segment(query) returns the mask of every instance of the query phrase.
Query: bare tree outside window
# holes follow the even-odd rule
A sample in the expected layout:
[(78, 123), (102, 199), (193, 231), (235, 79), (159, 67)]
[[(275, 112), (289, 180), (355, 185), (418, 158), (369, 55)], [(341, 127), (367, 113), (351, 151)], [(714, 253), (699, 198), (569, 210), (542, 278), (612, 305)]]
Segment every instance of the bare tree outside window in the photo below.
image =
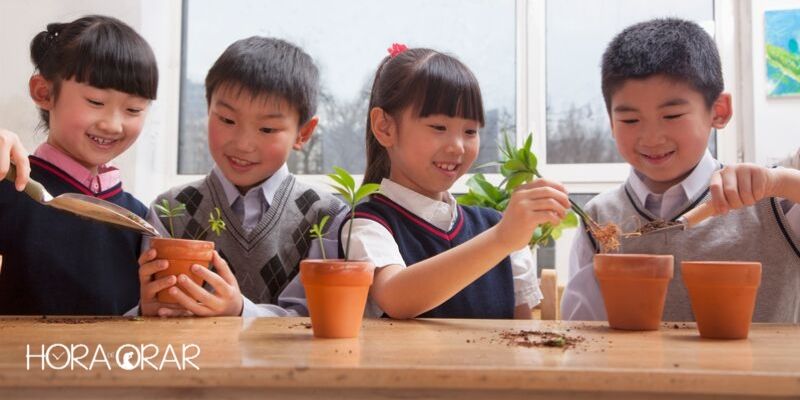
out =
[[(207, 108), (203, 83), (205, 74), (215, 60), (231, 42), (254, 35), (279, 37), (300, 46), (315, 59), (321, 74), (321, 92), (317, 112), (321, 120), (315, 133), (302, 150), (293, 152), (288, 161), (289, 170), (296, 174), (323, 174), (331, 171), (333, 166), (340, 166), (355, 174), (363, 173), (365, 166), (365, 129), (369, 92), (374, 72), (389, 46), (395, 42), (406, 44), (410, 47), (427, 47), (455, 55), (475, 73), (481, 85), (487, 124), (481, 131), (481, 148), (475, 166), (499, 159), (498, 144), (502, 134), (514, 136), (516, 83), (515, 0), (406, 0), (400, 8), (396, 2), (361, 0), (336, 1), (314, 0), (278, 1), (232, 0), (221, 2), (213, 0), (185, 0), (184, 5), (185, 27), (178, 165), (179, 174), (206, 174), (213, 165), (207, 146)], [(497, 172), (485, 168), (482, 172)]]
[[(547, 103), (546, 107), (547, 151), (547, 162), (551, 164), (612, 163), (623, 162), (615, 147), (601, 90), (600, 61), (605, 47), (615, 35), (629, 25), (657, 17), (677, 17), (696, 21), (713, 34), (714, 0), (607, 0), (597, 1), (575, 0), (557, 0), (546, 2), (546, 67)], [(709, 142), (712, 153), (716, 152), (715, 134)]]

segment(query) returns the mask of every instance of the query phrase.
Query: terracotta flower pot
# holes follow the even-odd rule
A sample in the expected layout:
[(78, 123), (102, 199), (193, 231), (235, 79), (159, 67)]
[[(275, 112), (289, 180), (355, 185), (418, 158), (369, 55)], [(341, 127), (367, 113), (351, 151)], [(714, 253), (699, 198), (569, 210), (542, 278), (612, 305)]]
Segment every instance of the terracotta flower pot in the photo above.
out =
[(368, 262), (361, 262), (337, 260), (303, 260), (300, 264), (300, 277), (305, 290), (314, 336), (322, 338), (353, 338), (358, 336), (360, 329), (370, 286), (373, 280), (374, 266)]
[(673, 268), (674, 260), (672, 255), (612, 254), (597, 254), (594, 259), (594, 269), (604, 300), (610, 327), (615, 329), (632, 330), (658, 330), (661, 322), (668, 284), (673, 276)]
[[(214, 246), (214, 242), (204, 241), (179, 239), (165, 238), (151, 238), (151, 248), (156, 249), (157, 255), (157, 259), (167, 260), (169, 264), (168, 269), (155, 273), (156, 279), (171, 275), (177, 276), (183, 274), (189, 277), (198, 285), (203, 285), (203, 279), (191, 272), (190, 267), (195, 264), (208, 268), (213, 256)], [(169, 287), (159, 292), (157, 296), (159, 302), (166, 303), (177, 303), (177, 301), (169, 292)]]
[(681, 269), (683, 280), (687, 288), (700, 335), (705, 338), (730, 339), (747, 339), (754, 309), (757, 291), (761, 281), (761, 264), (757, 262), (681, 262)]

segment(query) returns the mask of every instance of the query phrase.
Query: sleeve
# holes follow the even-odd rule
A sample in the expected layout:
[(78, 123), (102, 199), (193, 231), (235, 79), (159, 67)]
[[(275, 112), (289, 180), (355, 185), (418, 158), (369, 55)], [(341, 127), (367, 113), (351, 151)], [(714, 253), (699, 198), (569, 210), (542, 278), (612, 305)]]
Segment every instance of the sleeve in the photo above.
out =
[(581, 234), (577, 235), (573, 243), (569, 268), (569, 278), (562, 297), (561, 306), (561, 315), (564, 320), (607, 320), (604, 302), (593, 269), (593, 259), (594, 253), (593, 248), (585, 229), (581, 228)]
[(256, 304), (251, 301), (247, 297), (243, 296), (243, 304), (242, 317), (297, 317), (308, 316), (307, 304), (304, 289), (297, 274), (278, 297), (278, 305), (270, 304)]
[[(384, 226), (377, 222), (370, 220), (361, 218), (353, 219), (353, 224), (350, 241), (349, 258), (352, 260), (372, 262), (378, 269), (389, 265), (398, 265), (405, 267), (406, 265), (397, 244), (392, 235)], [(347, 246), (347, 238), (350, 221), (345, 221), (341, 230), (341, 238), (343, 247)]]
[[(402, 267), (406, 267), (398, 246), (392, 235), (384, 226), (377, 222), (367, 219), (359, 218), (353, 220), (353, 227), (351, 235), (349, 259), (360, 261), (371, 261), (378, 269), (390, 265), (398, 265)], [(380, 318), (385, 312), (373, 301), (372, 296), (369, 296), (365, 310), (365, 317), (372, 318)], [(347, 232), (350, 222), (345, 220), (340, 239), (345, 247), (347, 242)]]
[(509, 256), (511, 261), (515, 302), (515, 306), (526, 304), (531, 308), (539, 304), (543, 297), (541, 292), (537, 275), (537, 271), (531, 250), (527, 245), (521, 249), (510, 254)]

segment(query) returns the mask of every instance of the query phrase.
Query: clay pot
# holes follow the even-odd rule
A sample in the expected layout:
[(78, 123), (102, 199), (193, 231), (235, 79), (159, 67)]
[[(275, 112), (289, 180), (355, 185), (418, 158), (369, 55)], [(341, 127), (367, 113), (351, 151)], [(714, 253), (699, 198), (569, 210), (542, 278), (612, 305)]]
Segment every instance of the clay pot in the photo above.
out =
[(632, 330), (655, 330), (659, 329), (663, 312), (668, 284), (673, 276), (673, 270), (674, 260), (672, 255), (612, 254), (597, 254), (594, 259), (594, 269), (604, 300), (610, 327), (615, 329)]
[[(167, 260), (169, 264), (167, 269), (156, 273), (156, 279), (172, 275), (179, 276), (181, 273), (187, 276), (198, 285), (203, 285), (203, 279), (191, 272), (191, 266), (197, 264), (202, 266), (208, 268), (213, 256), (214, 246), (214, 242), (204, 241), (179, 239), (165, 238), (151, 238), (151, 248), (155, 248), (157, 253), (156, 258), (160, 260)], [(158, 301), (164, 303), (177, 303), (177, 301), (169, 292), (169, 288), (160, 291), (157, 295)], [(183, 290), (179, 286), (178, 290)]]
[(700, 335), (705, 338), (728, 339), (747, 339), (754, 309), (757, 291), (761, 281), (761, 264), (757, 262), (688, 262), (681, 262), (681, 270), (684, 282), (687, 288)]
[(322, 338), (353, 338), (358, 336), (362, 321), (370, 286), (373, 280), (374, 265), (368, 262), (362, 262), (338, 260), (303, 260), (300, 264), (300, 278), (305, 290), (314, 336)]

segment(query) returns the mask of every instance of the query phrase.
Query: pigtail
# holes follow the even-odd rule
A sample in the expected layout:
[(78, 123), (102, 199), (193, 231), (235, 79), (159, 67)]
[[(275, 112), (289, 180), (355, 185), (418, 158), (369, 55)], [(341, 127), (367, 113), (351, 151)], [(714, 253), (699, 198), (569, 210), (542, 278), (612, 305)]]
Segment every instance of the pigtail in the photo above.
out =
[(391, 57), (387, 55), (382, 61), (375, 75), (371, 91), (366, 120), (366, 134), (365, 138), (367, 159), (363, 183), (380, 183), (383, 178), (388, 178), (391, 170), (391, 166), (388, 154), (385, 148), (378, 142), (373, 133), (371, 127), (371, 110), (376, 107), (381, 103), (378, 90), (381, 74), (385, 66)]

